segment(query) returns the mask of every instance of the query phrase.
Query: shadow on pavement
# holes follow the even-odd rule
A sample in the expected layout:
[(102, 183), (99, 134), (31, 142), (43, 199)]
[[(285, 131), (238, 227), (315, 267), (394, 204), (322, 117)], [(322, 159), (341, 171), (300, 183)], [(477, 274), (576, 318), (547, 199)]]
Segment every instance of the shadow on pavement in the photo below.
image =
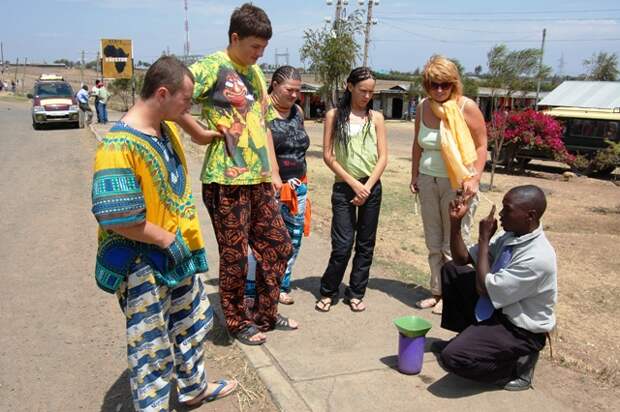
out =
[[(368, 284), (368, 288), (378, 290), (399, 301), (408, 306), (417, 309), (414, 304), (419, 300), (431, 296), (430, 291), (422, 286), (414, 284), (410, 284), (399, 280), (384, 278), (375, 278), (371, 277)], [(310, 293), (318, 300), (320, 297), (320, 277), (314, 276), (301, 279), (296, 279), (291, 282), (291, 289), (300, 289)], [(343, 296), (345, 285), (340, 286), (339, 297), (334, 304)], [(345, 275), (345, 281), (348, 279)]]
[(103, 412), (116, 411), (114, 412), (130, 411), (134, 411), (129, 380), (129, 371), (125, 370), (108, 390), (104, 397), (103, 403), (100, 410)]
[(373, 278), (371, 277), (368, 284), (369, 288), (378, 290), (408, 306), (416, 309), (415, 304), (418, 300), (432, 296), (429, 290), (419, 285), (407, 283), (399, 280), (384, 278)]
[(427, 390), (434, 395), (440, 398), (455, 399), (469, 397), (485, 392), (496, 391), (501, 389), (489, 386), (488, 386), (464, 379), (458, 376), (449, 373), (428, 386)]
[(391, 356), (386, 356), (382, 358), (380, 358), (380, 361), (387, 366), (392, 369), (398, 371), (398, 355), (389, 355)]

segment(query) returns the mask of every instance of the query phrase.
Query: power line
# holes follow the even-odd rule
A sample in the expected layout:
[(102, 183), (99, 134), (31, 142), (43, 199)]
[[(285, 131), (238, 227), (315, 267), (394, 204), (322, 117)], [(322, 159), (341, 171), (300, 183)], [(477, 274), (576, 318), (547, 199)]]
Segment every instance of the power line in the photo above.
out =
[(522, 31), (524, 30), (516, 31), (494, 31), (475, 29), (464, 28), (441, 26), (429, 25), (427, 24), (416, 22), (416, 26), (420, 26), (430, 28), (434, 28), (444, 30), (458, 31), (475, 32), (479, 33), (500, 34), (513, 34), (534, 33), (538, 33), (538, 31)]
[(561, 14), (584, 13), (601, 13), (618, 12), (620, 9), (616, 8), (609, 9), (599, 9), (577, 10), (555, 10), (533, 11), (503, 11), (481, 12), (458, 11), (458, 12), (434, 12), (424, 13), (426, 12), (411, 14), (415, 16), (434, 16), (457, 15), (501, 15), (524, 14), (530, 15), (533, 14)]
[[(396, 25), (384, 23), (385, 25), (422, 38), (442, 43), (457, 43), (461, 44), (474, 43), (520, 43), (539, 42), (539, 40), (530, 39), (531, 35), (525, 37), (514, 39), (483, 39), (461, 40), (450, 40), (437, 38), (409, 30)], [(548, 39), (547, 42), (585, 42), (608, 41), (620, 41), (620, 38), (591, 38), (589, 39), (579, 38), (577, 39)], [(374, 41), (389, 42), (391, 40), (382, 39), (377, 39)]]
[[(544, 18), (513, 18), (509, 17), (505, 18), (492, 18), (492, 22), (506, 21), (515, 22), (543, 22), (554, 21), (558, 22), (577, 21), (615, 21), (620, 20), (620, 17), (610, 16), (605, 17), (578, 18), (568, 17)], [(406, 21), (423, 19), (429, 21), (459, 21), (482, 22), (488, 23), (490, 21), (488, 17), (486, 18), (482, 17), (478, 18), (466, 17), (468, 16), (451, 18), (441, 17), (430, 17), (423, 15), (399, 16), (395, 16), (381, 15), (380, 18), (385, 19)]]

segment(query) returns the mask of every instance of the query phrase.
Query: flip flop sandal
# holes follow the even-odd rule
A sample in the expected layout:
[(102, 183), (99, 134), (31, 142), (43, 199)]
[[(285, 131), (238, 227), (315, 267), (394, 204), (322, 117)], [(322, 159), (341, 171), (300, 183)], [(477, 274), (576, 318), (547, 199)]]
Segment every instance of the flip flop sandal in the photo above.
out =
[(325, 313), (330, 311), (332, 304), (332, 298), (323, 297), (317, 301), (315, 305), (315, 310)]
[(295, 302), (293, 298), (287, 293), (281, 292), (279, 296), (279, 303), (287, 305), (291, 305)]
[(299, 328), (297, 327), (290, 326), (289, 319), (279, 314), (278, 313), (274, 327), (275, 330), (288, 331), (295, 330)]
[(260, 333), (257, 327), (253, 325), (250, 325), (241, 330), (237, 332), (235, 336), (237, 340), (246, 345), (252, 346), (256, 346), (264, 344), (267, 339), (255, 340), (250, 339)]
[(358, 299), (354, 298), (352, 299), (346, 299), (345, 298), (344, 303), (350, 306), (351, 311), (356, 312), (362, 312), (366, 310), (366, 308), (363, 303), (363, 299)]
[[(230, 380), (222, 379), (215, 382), (213, 382), (219, 385), (209, 394), (200, 400), (199, 402), (187, 404), (188, 403), (183, 403), (184, 406), (189, 408), (194, 409), (205, 403), (211, 402), (215, 400), (223, 398), (233, 393), (238, 386), (238, 382), (235, 380)], [(225, 392), (221, 392), (232, 382), (234, 382), (234, 385), (230, 389)], [(207, 390), (205, 387), (205, 392)]]
[(416, 308), (421, 309), (427, 309), (432, 308), (436, 305), (438, 301), (433, 297), (432, 297), (420, 300), (415, 303)]

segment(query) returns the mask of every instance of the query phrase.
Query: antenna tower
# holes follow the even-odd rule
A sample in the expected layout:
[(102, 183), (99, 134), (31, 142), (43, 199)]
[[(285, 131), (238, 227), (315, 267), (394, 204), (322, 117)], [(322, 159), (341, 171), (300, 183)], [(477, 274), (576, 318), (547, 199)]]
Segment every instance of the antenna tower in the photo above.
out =
[(190, 51), (189, 28), (188, 17), (188, 0), (184, 0), (185, 20), (184, 26), (185, 32), (184, 56), (187, 64), (188, 62)]

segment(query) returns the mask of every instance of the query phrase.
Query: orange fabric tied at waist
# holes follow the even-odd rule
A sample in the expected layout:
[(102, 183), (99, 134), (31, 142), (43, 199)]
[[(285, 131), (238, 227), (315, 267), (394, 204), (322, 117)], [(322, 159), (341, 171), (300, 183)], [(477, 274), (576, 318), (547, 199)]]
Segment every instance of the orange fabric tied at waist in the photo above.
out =
[[(298, 215), (298, 202), (296, 190), (296, 185), (287, 182), (282, 185), (280, 192), (280, 202), (288, 207), (292, 215)], [(306, 195), (306, 201), (304, 217), (304, 236), (309, 236), (310, 232), (311, 210), (311, 204), (308, 195)], [(305, 176), (299, 179), (300, 184), (307, 184), (307, 177)]]

